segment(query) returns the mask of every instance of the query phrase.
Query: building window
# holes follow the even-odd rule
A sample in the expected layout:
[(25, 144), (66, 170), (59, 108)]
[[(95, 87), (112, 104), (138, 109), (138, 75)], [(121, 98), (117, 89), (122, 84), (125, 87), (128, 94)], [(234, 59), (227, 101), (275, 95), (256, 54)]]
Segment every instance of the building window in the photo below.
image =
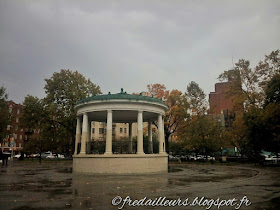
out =
[(25, 135), (25, 140), (27, 140), (27, 135)]
[(124, 128), (124, 133), (127, 133), (127, 128)]
[(19, 130), (18, 129), (18, 126), (15, 126), (15, 131)]
[(20, 109), (18, 107), (17, 109), (17, 113), (19, 116), (20, 112)]
[(19, 147), (22, 147), (21, 143), (19, 143)]
[(9, 113), (12, 113), (12, 106), (10, 106), (9, 109)]
[(123, 128), (120, 128), (120, 133), (124, 132), (123, 131)]
[(92, 128), (92, 133), (95, 133), (95, 128)]
[(10, 130), (10, 127), (12, 126), (8, 125), (7, 126), (7, 130)]
[(17, 134), (14, 134), (14, 139), (17, 140)]
[(22, 135), (20, 135), (20, 140), (22, 140)]
[(99, 128), (99, 134), (104, 134), (104, 128)]
[(23, 132), (23, 129), (21, 129), (21, 132)]
[(19, 122), (19, 118), (17, 117), (16, 119), (16, 123), (18, 123)]

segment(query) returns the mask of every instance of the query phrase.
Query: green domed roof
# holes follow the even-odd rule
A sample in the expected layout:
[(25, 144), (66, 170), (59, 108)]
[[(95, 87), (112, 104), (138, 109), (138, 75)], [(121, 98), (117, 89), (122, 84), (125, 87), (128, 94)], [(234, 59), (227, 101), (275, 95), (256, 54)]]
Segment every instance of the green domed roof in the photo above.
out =
[(97, 95), (80, 100), (77, 104), (81, 104), (85, 102), (94, 101), (102, 101), (118, 99), (136, 100), (143, 101), (155, 102), (158, 103), (166, 105), (165, 104), (163, 100), (155, 98), (154, 97), (144, 96), (140, 93), (141, 94), (137, 95), (128, 94), (121, 89), (121, 92), (116, 94), (112, 94), (109, 92), (108, 94), (104, 95)]

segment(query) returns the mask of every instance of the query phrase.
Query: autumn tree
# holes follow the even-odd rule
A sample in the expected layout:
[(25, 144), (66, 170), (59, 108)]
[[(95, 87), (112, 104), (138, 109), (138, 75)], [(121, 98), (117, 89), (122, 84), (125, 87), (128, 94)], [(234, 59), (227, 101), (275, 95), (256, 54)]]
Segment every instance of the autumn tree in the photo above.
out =
[(247, 131), (248, 129), (246, 123), (245, 125), (243, 114), (239, 114), (241, 113), (237, 114), (236, 115), (234, 121), (232, 124), (232, 127), (229, 127), (225, 129), (221, 132), (222, 138), (222, 144), (226, 147), (230, 147), (234, 146), (235, 147), (240, 148), (240, 152), (242, 156), (243, 156), (248, 153), (250, 149), (249, 144), (249, 142), (247, 136)]
[[(68, 70), (61, 70), (59, 73), (55, 72), (50, 79), (45, 79), (46, 83), (45, 87), (46, 97), (42, 99), (31, 96), (27, 96), (23, 104), (23, 117), (22, 121), (23, 127), (28, 128), (31, 132), (32, 140), (28, 143), (32, 146), (28, 147), (38, 151), (49, 150), (60, 152), (69, 153), (74, 145), (76, 125), (76, 115), (75, 106), (79, 100), (97, 94), (101, 93), (99, 86), (93, 84), (90, 80), (85, 78), (82, 74)], [(33, 135), (32, 129), (40, 129), (40, 135)], [(34, 146), (31, 145), (40, 145), (40, 149)]]
[(247, 148), (247, 154), (253, 156), (256, 160), (260, 160), (260, 153), (262, 149), (268, 149), (271, 151), (277, 147), (277, 127), (279, 127), (279, 123), (277, 120), (278, 112), (277, 97), (279, 97), (279, 83), (280, 61), (279, 50), (275, 50), (270, 55), (266, 55), (264, 61), (260, 61), (258, 65), (254, 68), (250, 68), (250, 62), (246, 60), (242, 59), (236, 64), (234, 70), (226, 71), (219, 76), (219, 79), (223, 81), (225, 80), (230, 82), (231, 86), (228, 92), (229, 97), (235, 95), (235, 104), (239, 104), (239, 107), (244, 107), (244, 110), (240, 109), (236, 113), (236, 119), (233, 126), (229, 132), (229, 136), (236, 139), (232, 140), (240, 146), (240, 147)]
[[(27, 129), (28, 140), (30, 140), (25, 143), (24, 147), (24, 151), (27, 152), (37, 153), (38, 151), (40, 154), (40, 163), (41, 161), (41, 154), (45, 148), (44, 145), (45, 141), (43, 141), (41, 134), (44, 130), (44, 126), (46, 122), (45, 115), (44, 107), (42, 102), (39, 98), (32, 96), (29, 95), (25, 97), (23, 104), (23, 109), (20, 126), (24, 129)], [(37, 136), (33, 135), (35, 130), (40, 131)]]
[(59, 73), (55, 72), (50, 79), (45, 79), (46, 83), (45, 87), (46, 96), (44, 100), (48, 109), (52, 109), (55, 113), (55, 117), (56, 122), (60, 125), (60, 129), (63, 134), (68, 137), (68, 141), (72, 147), (72, 153), (75, 139), (76, 121), (76, 112), (74, 108), (78, 101), (84, 98), (98, 94), (102, 94), (101, 93), (100, 87), (91, 82), (90, 79), (87, 79), (81, 74), (76, 71), (66, 70), (62, 69)]
[(279, 74), (274, 75), (271, 79), (267, 85), (267, 87), (265, 91), (266, 96), (265, 103), (265, 107), (269, 104), (273, 103), (274, 104), (280, 104), (280, 71)]
[(188, 105), (187, 101), (181, 91), (175, 89), (170, 92), (168, 90), (165, 94), (165, 103), (169, 106), (169, 110), (165, 113), (164, 120), (165, 143), (167, 153), (169, 153), (169, 137), (177, 131), (184, 121), (189, 116), (188, 112), (188, 108), (189, 104)]
[(280, 150), (280, 74), (275, 74), (267, 84), (267, 87), (265, 91), (266, 95), (266, 99), (264, 107), (264, 115), (263, 120), (266, 127), (266, 138), (264, 139), (265, 143), (265, 149), (266, 149), (275, 153), (278, 155), (278, 154)]
[(156, 83), (157, 84), (151, 84), (147, 85), (148, 92), (154, 96), (154, 97), (159, 99), (163, 99), (166, 94), (166, 89), (165, 85)]
[(199, 86), (196, 82), (192, 81), (187, 87), (187, 90), (185, 94), (188, 101), (190, 105), (191, 112), (195, 115), (201, 116), (206, 114), (208, 107), (208, 103), (206, 99), (206, 96), (204, 92)]
[(263, 108), (255, 108), (250, 110), (244, 114), (245, 123), (247, 127), (247, 137), (251, 147), (252, 155), (258, 162), (262, 159), (260, 155), (262, 150), (270, 151), (278, 155), (280, 148), (280, 95), (280, 75), (276, 74), (267, 82), (265, 92), (265, 102)]
[[(169, 109), (165, 114), (164, 119), (164, 126), (165, 138), (166, 152), (169, 153), (169, 137), (176, 132), (182, 122), (188, 115), (187, 111), (188, 105), (181, 91), (175, 89), (171, 91), (166, 90), (166, 89), (165, 85), (156, 83), (157, 84), (151, 84), (147, 85), (148, 92), (155, 97), (161, 99), (163, 99), (166, 104), (168, 105)], [(157, 126), (156, 122), (153, 123)]]
[(44, 112), (44, 108), (41, 100), (37, 97), (31, 96), (32, 95), (27, 95), (24, 100), (23, 105), (23, 111), (21, 119), (21, 127), (32, 131), (35, 129), (39, 129), (40, 127), (40, 125), (43, 121)]
[(179, 131), (179, 135), (181, 140), (184, 144), (186, 148), (193, 149), (197, 152), (201, 151), (208, 155), (210, 153), (217, 149), (218, 145), (219, 132), (218, 134), (219, 128), (216, 123), (214, 119), (207, 115), (208, 105), (204, 91), (200, 88), (198, 84), (192, 81), (187, 87), (187, 90), (185, 94), (186, 98), (188, 102), (191, 114), (190, 118), (184, 121)]
[(269, 55), (265, 55), (265, 57), (264, 61), (260, 61), (256, 67), (255, 69), (259, 80), (259, 85), (265, 93), (267, 86), (275, 75), (279, 75), (280, 73), (280, 58), (279, 49), (275, 51), (272, 51)]
[(250, 67), (250, 61), (248, 60), (241, 59), (235, 65), (234, 69), (228, 71), (224, 71), (224, 73), (220, 74), (218, 78), (221, 81), (228, 81), (230, 85), (227, 93), (227, 97), (234, 96), (235, 101), (234, 102), (234, 108), (238, 107), (242, 107), (244, 106), (246, 111), (252, 107), (260, 107), (262, 104), (262, 98), (259, 94), (258, 81), (258, 76), (255, 70)]
[(237, 62), (232, 70), (225, 71), (217, 77), (221, 81), (229, 81), (231, 84), (228, 92), (228, 96), (235, 96), (235, 104), (238, 104), (240, 106), (245, 107), (245, 111), (256, 107), (261, 108), (264, 103), (265, 97), (265, 91), (267, 87), (268, 82), (273, 78), (273, 76), (280, 73), (280, 59), (279, 50), (275, 50), (269, 55), (265, 55), (264, 61), (260, 61), (258, 65), (254, 68), (250, 67), (250, 60), (241, 59)]

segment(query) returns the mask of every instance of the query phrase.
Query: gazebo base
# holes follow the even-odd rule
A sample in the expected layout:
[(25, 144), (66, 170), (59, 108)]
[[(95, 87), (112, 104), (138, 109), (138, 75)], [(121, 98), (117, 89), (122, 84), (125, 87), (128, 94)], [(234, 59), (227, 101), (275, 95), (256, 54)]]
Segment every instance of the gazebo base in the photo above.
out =
[(135, 154), (115, 154), (105, 155), (107, 154), (99, 155), (85, 155), (79, 154), (73, 156), (73, 172), (76, 173), (102, 174), (138, 174), (153, 173), (157, 173), (168, 172), (168, 154), (145, 154), (141, 155)]

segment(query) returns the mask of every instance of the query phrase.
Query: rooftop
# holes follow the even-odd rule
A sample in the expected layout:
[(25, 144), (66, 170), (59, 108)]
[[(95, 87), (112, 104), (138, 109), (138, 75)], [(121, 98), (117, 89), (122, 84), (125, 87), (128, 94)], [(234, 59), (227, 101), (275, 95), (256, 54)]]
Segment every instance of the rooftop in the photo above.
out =
[(101, 95), (97, 95), (80, 100), (77, 104), (80, 104), (91, 101), (100, 101), (115, 100), (124, 99), (128, 100), (145, 101), (158, 103), (166, 105), (165, 104), (163, 100), (152, 97), (147, 96), (143, 96), (141, 92), (139, 95), (128, 94), (128, 93), (123, 91), (123, 88), (121, 88), (121, 92), (116, 94), (111, 94), (110, 92), (107, 94)]

